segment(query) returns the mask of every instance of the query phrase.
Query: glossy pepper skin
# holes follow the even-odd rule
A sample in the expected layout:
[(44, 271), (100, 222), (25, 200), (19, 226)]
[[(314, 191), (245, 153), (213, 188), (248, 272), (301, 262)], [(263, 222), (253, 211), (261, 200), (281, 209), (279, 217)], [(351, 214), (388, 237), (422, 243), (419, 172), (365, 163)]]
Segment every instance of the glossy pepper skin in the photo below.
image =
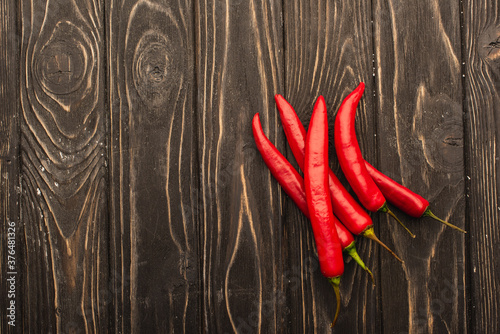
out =
[(365, 87), (364, 83), (360, 83), (356, 89), (344, 99), (337, 113), (334, 130), (334, 139), (336, 151), (341, 168), (346, 178), (362, 204), (365, 208), (373, 212), (379, 211), (388, 213), (392, 217), (415, 239), (415, 236), (394, 214), (388, 207), (385, 198), (369, 174), (367, 170), (360, 150), (355, 131), (355, 122), (356, 110), (362, 95)]
[(369, 174), (380, 190), (388, 201), (410, 216), (418, 218), (422, 216), (429, 206), (429, 202), (427, 200), (391, 179), (386, 176), (374, 168), (372, 165), (365, 161), (366, 168)]
[[(353, 234), (358, 235), (362, 233), (372, 226), (372, 220), (366, 212), (350, 194), (335, 175), (331, 169), (328, 169), (329, 185), (329, 189), (332, 202), (332, 208), (334, 213), (338, 218), (349, 230)], [(292, 106), (280, 95), (276, 95), (275, 99), (288, 143), (297, 162), (301, 170), (304, 170), (304, 161), (306, 132), (301, 122)]]
[(339, 220), (334, 217), (334, 221), (337, 232), (343, 251), (349, 255), (359, 266), (369, 274), (371, 279), (374, 285), (374, 278), (372, 273), (366, 266), (360, 257), (357, 251), (354, 238), (352, 234)]
[[(364, 210), (346, 190), (332, 171), (329, 169), (329, 187), (332, 203), (332, 208), (334, 213), (340, 220), (345, 227), (352, 233), (366, 237), (378, 243), (400, 261), (403, 262), (399, 257), (382, 242), (378, 238), (374, 232), (372, 220)], [(306, 132), (294, 109), (279, 93), (275, 98), (286, 137), (290, 147), (300, 168), (304, 171), (305, 142), (306, 136)], [(370, 271), (361, 265), (356, 259), (356, 254), (353, 253), (343, 245), (344, 251), (348, 252), (360, 265), (364, 269), (371, 275), (373, 282), (373, 277)]]
[(321, 270), (323, 274), (327, 278), (334, 288), (337, 301), (337, 307), (335, 317), (330, 327), (333, 327), (338, 317), (340, 306), (340, 295), (339, 290), (340, 278), (344, 271), (344, 265), (342, 255), (342, 250), (338, 235), (333, 223), (333, 214), (330, 195), (328, 185), (328, 127), (326, 105), (323, 97), (320, 95), (314, 107), (306, 139), (305, 150), (304, 179), (307, 202)]
[(401, 210), (412, 217), (419, 218), (423, 216), (427, 216), (435, 219), (448, 226), (466, 234), (464, 230), (450, 223), (439, 218), (433, 214), (429, 208), (429, 202), (423, 197), (398, 183), (379, 171), (366, 161), (364, 162), (368, 172), (383, 194), (388, 201)]
[[(299, 175), (293, 166), (288, 161), (269, 140), (265, 135), (261, 126), (259, 114), (257, 113), (254, 117), (252, 123), (252, 127), (255, 141), (259, 151), (264, 161), (277, 181), (287, 194), (304, 214), (309, 219), (309, 215), (306, 198), (304, 182), (303, 178)], [(369, 273), (373, 282), (373, 276), (371, 272), (366, 266), (359, 256), (356, 249), (354, 239), (352, 235), (338, 220), (334, 215), (333, 220), (338, 234), (342, 249), (352, 257), (363, 269)]]
[(334, 129), (334, 139), (336, 151), (341, 168), (346, 178), (362, 204), (366, 209), (375, 212), (379, 211), (386, 205), (386, 201), (382, 193), (378, 188), (366, 169), (356, 136), (355, 129), (355, 119), (357, 107), (365, 88), (364, 83), (360, 83), (356, 89), (344, 99), (337, 113)]
[(296, 204), (302, 212), (308, 212), (307, 204), (305, 200), (305, 189), (303, 183), (303, 179), (288, 161), (269, 140), (265, 135), (262, 128), (259, 115), (258, 113), (254, 115), (252, 123), (252, 128), (255, 141), (258, 149), (264, 161), (270, 170), (271, 174), (276, 178), (286, 193), (291, 197), (297, 199)]
[(333, 214), (328, 186), (328, 131), (326, 107), (323, 97), (321, 95), (315, 104), (306, 140), (306, 149), (304, 169), (306, 197), (320, 264), (321, 271), (325, 277), (332, 278), (339, 277), (343, 274), (344, 268), (341, 245), (336, 231), (333, 224)]

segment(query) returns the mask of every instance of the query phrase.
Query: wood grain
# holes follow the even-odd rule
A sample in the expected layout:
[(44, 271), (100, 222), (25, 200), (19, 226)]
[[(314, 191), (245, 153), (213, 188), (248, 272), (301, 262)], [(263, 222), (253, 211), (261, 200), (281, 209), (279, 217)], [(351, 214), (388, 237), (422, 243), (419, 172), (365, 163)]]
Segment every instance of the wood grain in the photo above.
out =
[(8, 160), (0, 159), (0, 248), (2, 256), (0, 260), (0, 286), (2, 293), (0, 301), (0, 306), (4, 311), (0, 320), (0, 331), (3, 333), (16, 333), (22, 326), (22, 319), (24, 312), (21, 302), (24, 292), (21, 288), (22, 277), (19, 273), (21, 272), (23, 267), (22, 248), (22, 231), (19, 225), (18, 196), (19, 192), (18, 177), (18, 163)]
[(200, 327), (200, 304), (198, 233), (197, 221), (198, 213), (197, 199), (196, 124), (194, 120), (194, 61), (193, 4), (189, 2), (145, 1), (110, 1), (108, 6), (113, 9), (109, 15), (109, 58), (112, 149), (111, 153), (112, 187), (114, 268), (117, 274), (114, 284), (118, 293), (116, 299), (116, 325), (119, 332), (195, 333)]
[(282, 33), (280, 25), (281, 1), (216, 1), (208, 0), (196, 2), (197, 88), (198, 93), (197, 108), (199, 131), (198, 157), (200, 164), (200, 204), (201, 248), (203, 291), (203, 331), (210, 333), (252, 332), (257, 333), (281, 331), (283, 324), (282, 316), (284, 307), (283, 288), (285, 283), (282, 270), (281, 251), (282, 215), (280, 204), (282, 199), (279, 187), (266, 168), (256, 149), (251, 130), (251, 121), (255, 113), (259, 112), (265, 133), (279, 148), (283, 149), (283, 134), (279, 132), (273, 95), (282, 89)]
[[(459, 2), (431, 1), (404, 3), (392, 1), (374, 1), (375, 76), (378, 111), (379, 169), (386, 174), (429, 200), (435, 214), (463, 228), (465, 215), (464, 176), (464, 140), (463, 136), (460, 29)], [(416, 235), (413, 241), (405, 231), (388, 219), (380, 223), (387, 226), (381, 234), (386, 240), (392, 240), (392, 246), (405, 262), (404, 267), (395, 262), (383, 262), (381, 282), (383, 313), (383, 331), (390, 333), (421, 333), (464, 332), (467, 328), (465, 282), (465, 236), (429, 218), (411, 219), (400, 211), (394, 211)]]
[(0, 9), (0, 97), (2, 108), (0, 115), (0, 159), (12, 159), (18, 154), (19, 132), (18, 118), (20, 105), (18, 85), (19, 81), (19, 66), (17, 60), (20, 43), (17, 17), (16, 14), (16, 2), (9, 0), (3, 0)]
[(470, 253), (471, 265), (469, 269), (471, 286), (471, 312), (472, 316), (470, 328), (471, 333), (496, 333), (500, 331), (500, 298), (497, 292), (500, 287), (500, 262), (497, 251), (500, 240), (500, 231), (498, 227), (500, 207), (500, 178), (499, 150), (500, 112), (500, 13), (498, 1), (463, 1), (463, 13), (464, 30), (463, 34), (465, 89), (467, 99), (465, 104), (466, 116), (466, 134), (467, 142), (466, 151), (467, 189), (468, 199), (467, 204), (470, 235)]
[[(282, 191), (259, 156), (251, 132), (251, 118), (259, 111), (265, 133), (296, 166), (284, 136), (272, 96), (279, 92), (293, 104), (306, 128), (317, 96), (324, 95), (329, 110), (331, 142), (335, 114), (344, 97), (362, 80), (367, 87), (358, 109), (357, 132), (363, 155), (384, 173), (428, 198), (433, 212), (470, 232), (465, 236), (428, 218), (412, 219), (397, 209), (393, 210), (418, 237), (412, 240), (395, 222), (382, 214), (372, 214), (377, 234), (406, 261), (403, 266), (369, 240), (356, 239), (359, 254), (376, 275), (376, 288), (358, 266), (348, 259), (341, 285), (341, 314), (333, 333), (496, 333), (500, 331), (500, 263), (498, 259), (500, 198), (499, 193), (500, 25), (498, 1), (478, 0), (369, 1), (235, 0), (163, 1), (157, 0), (0, 0), (0, 308), (5, 311), (8, 301), (7, 224), (16, 224), (16, 328), (10, 327), (2, 310), (0, 332), (53, 333), (327, 333), (336, 307), (332, 288), (320, 272), (310, 224)], [(332, 144), (329, 153), (332, 168), (345, 183)]]
[(23, 325), (26, 332), (93, 332), (107, 329), (109, 300), (107, 296), (108, 288), (108, 248), (107, 189), (105, 175), (105, 162), (106, 158), (103, 71), (103, 48), (102, 3), (95, 1), (33, 1), (22, 1), (21, 95), (22, 111), (21, 134), (21, 157), (22, 161), (21, 182), (21, 212), (25, 238), (24, 251), (27, 265), (23, 273), (23, 288), (27, 293), (21, 302), (24, 307)]
[[(2, 0), (0, 8), (0, 103), (1, 107), (0, 116), (0, 292), (0, 305), (2, 316), (0, 320), (0, 333), (14, 333), (22, 325), (23, 309), (20, 303), (23, 292), (21, 288), (21, 275), (7, 274), (11, 272), (21, 272), (23, 264), (21, 246), (22, 234), (20, 229), (18, 204), (19, 194), (19, 120), (20, 101), (19, 96), (19, 67), (17, 59), (20, 46), (18, 23), (16, 14), (17, 2), (10, 0)], [(15, 319), (7, 317), (12, 313), (6, 310), (11, 307), (12, 300), (15, 304)], [(8, 324), (11, 320), (17, 327)]]
[[(319, 94), (324, 96), (329, 110), (330, 154), (331, 168), (345, 182), (340, 170), (333, 145), (333, 132), (334, 116), (343, 99), (362, 81), (366, 83), (366, 92), (358, 109), (357, 124), (358, 137), (363, 151), (367, 159), (375, 157), (376, 147), (373, 139), (375, 122), (372, 73), (371, 8), (369, 3), (362, 2), (350, 3), (343, 1), (284, 1), (285, 46), (285, 71), (286, 75), (285, 94), (307, 128), (314, 104)], [(312, 232), (309, 221), (301, 215), (293, 204), (288, 201), (285, 230), (286, 236), (284, 246), (287, 251), (287, 269), (293, 272), (304, 273), (296, 277), (297, 283), (287, 286), (288, 304), (290, 308), (288, 319), (290, 332), (327, 333), (335, 311), (335, 297), (331, 286), (319, 271)], [(339, 333), (355, 332), (360, 333), (375, 332), (380, 325), (380, 318), (378, 314), (377, 291), (372, 285), (369, 278), (353, 261), (349, 261), (346, 265), (341, 284), (342, 303), (340, 316), (334, 330)], [(358, 238), (358, 248), (359, 254), (377, 277), (379, 273), (378, 268), (378, 248), (372, 243)], [(383, 253), (383, 261), (389, 258)], [(294, 157), (289, 153), (290, 161)], [(303, 264), (309, 262), (309, 266)]]

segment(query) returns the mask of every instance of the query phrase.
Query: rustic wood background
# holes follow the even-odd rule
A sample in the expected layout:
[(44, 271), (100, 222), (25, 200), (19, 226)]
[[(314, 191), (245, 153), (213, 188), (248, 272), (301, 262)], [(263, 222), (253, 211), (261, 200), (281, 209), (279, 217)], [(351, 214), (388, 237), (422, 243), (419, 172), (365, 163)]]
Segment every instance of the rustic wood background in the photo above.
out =
[[(341, 283), (342, 311), (334, 333), (500, 333), (499, 195), (500, 67), (500, 2), (493, 0), (352, 1), (340, 0), (200, 0), (188, 1), (144, 0), (0, 0), (0, 192), (1, 248), (0, 270), (1, 306), (0, 332), (9, 333), (328, 333), (335, 307), (333, 291), (319, 271), (310, 224), (275, 183), (258, 154), (251, 133), (251, 118), (259, 111), (267, 136), (292, 160), (272, 97), (281, 92), (294, 106), (307, 127), (315, 98), (324, 94), (333, 124), (335, 112), (344, 97), (362, 80), (368, 85), (358, 112), (358, 134), (365, 158), (384, 172), (429, 199), (434, 213), (468, 230), (465, 236), (428, 218), (416, 220), (396, 211), (418, 237), (414, 240), (384, 215), (372, 214), (378, 235), (406, 261), (403, 266), (370, 241), (357, 239), (358, 251), (375, 275), (377, 286), (350, 260)], [(8, 223), (16, 223), (15, 285), (16, 327), (9, 326), (6, 310), (9, 304)], [(330, 163), (344, 182), (332, 149)]]

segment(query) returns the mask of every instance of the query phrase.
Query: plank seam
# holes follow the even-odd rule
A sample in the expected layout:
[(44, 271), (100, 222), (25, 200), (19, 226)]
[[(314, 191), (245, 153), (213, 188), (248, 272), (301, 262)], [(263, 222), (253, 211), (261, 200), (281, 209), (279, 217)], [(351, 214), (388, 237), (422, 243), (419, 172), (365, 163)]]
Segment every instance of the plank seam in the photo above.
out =
[[(287, 62), (287, 50), (286, 26), (285, 21), (286, 17), (285, 8), (285, 0), (281, 0), (281, 15), (280, 20), (283, 51), (282, 62), (282, 75), (283, 79), (282, 84), (283, 93), (288, 99), (288, 85)], [(283, 225), (281, 223), (279, 240), (280, 250), (280, 268), (282, 274), (286, 269), (286, 258), (283, 256), (286, 251), (286, 239), (284, 235), (284, 230)], [(280, 307), (278, 311), (282, 311), (279, 315), (281, 318), (276, 325), (276, 332), (278, 332), (278, 328), (282, 333), (286, 333), (287, 314), (290, 314), (289, 309), (286, 304)], [(282, 279), (278, 278), (278, 283), (280, 284), (281, 290), (286, 297), (287, 291), (286, 282)], [(283, 138), (284, 144), (284, 152), (287, 159), (290, 159), (290, 150), (287, 149), (287, 143), (286, 138)], [(282, 223), (287, 222), (287, 214), (288, 210), (281, 210), (282, 214)], [(284, 207), (286, 204), (286, 197), (282, 196), (280, 201)]]
[[(106, 170), (104, 177), (106, 184), (106, 199), (108, 207), (107, 214), (107, 218), (108, 224), (107, 228), (108, 238), (107, 243), (108, 247), (107, 254), (107, 260), (110, 265), (108, 267), (106, 286), (115, 288), (115, 282), (113, 282), (113, 271), (117, 269), (115, 265), (116, 259), (114, 255), (115, 250), (113, 246), (115, 245), (113, 232), (114, 232), (113, 220), (114, 212), (111, 207), (112, 200), (111, 175), (112, 166), (111, 163), (112, 146), (111, 111), (112, 113), (111, 104), (109, 100), (110, 96), (111, 78), (108, 66), (108, 53), (111, 48), (111, 41), (108, 39), (110, 26), (108, 24), (108, 6), (111, 6), (111, 0), (102, 0), (102, 17), (103, 21), (102, 32), (103, 48), (102, 57), (103, 61), (102, 63), (104, 68), (103, 73), (103, 87), (105, 94), (103, 101), (105, 113), (104, 122), (104, 138), (106, 154), (104, 166)], [(119, 307), (114, 303), (109, 303), (106, 310), (108, 313), (107, 325), (113, 332), (117, 332), (117, 320)]]
[[(281, 0), (281, 18), (280, 22), (282, 30), (283, 56), (282, 73), (283, 71), (283, 95), (287, 98), (289, 98), (287, 64), (287, 54), (288, 50), (287, 37), (286, 25), (285, 21), (287, 20), (286, 5), (285, 0)], [(280, 242), (281, 246), (281, 262), (282, 272), (287, 269), (286, 255), (287, 251), (286, 237), (283, 236), (284, 228), (280, 228), (281, 234), (281, 238)], [(281, 332), (285, 333), (286, 324), (290, 322), (289, 319), (290, 310), (286, 305), (281, 309), (282, 313), (281, 326), (282, 324)], [(288, 288), (286, 282), (281, 278), (282, 290), (288, 300)], [(284, 152), (285, 157), (290, 160), (290, 149), (287, 147), (285, 139)], [(287, 210), (281, 210), (283, 222), (286, 222), (288, 217)], [(286, 197), (281, 205), (286, 207)]]
[(199, 134), (202, 129), (198, 119), (200, 104), (198, 99), (199, 87), (199, 77), (198, 73), (199, 59), (198, 51), (201, 47), (198, 43), (198, 38), (200, 31), (198, 24), (200, 20), (200, 16), (197, 9), (200, 5), (200, 0), (194, 0), (192, 3), (192, 39), (194, 54), (193, 58), (194, 68), (193, 78), (194, 82), (192, 90), (193, 96), (193, 103), (194, 117), (192, 118), (194, 131), (193, 132), (194, 139), (193, 142), (195, 153), (192, 158), (198, 172), (194, 183), (197, 188), (193, 199), (196, 203), (197, 215), (193, 220), (197, 222), (196, 226), (197, 246), (199, 254), (198, 259), (198, 284), (200, 293), (198, 298), (199, 306), (198, 316), (200, 321), (199, 334), (204, 333), (204, 325), (206, 321), (204, 318), (205, 310), (205, 286), (203, 280), (203, 257), (201, 253), (203, 252), (203, 245), (201, 211), (203, 208), (202, 198), (198, 193), (202, 186), (202, 178), (198, 176), (202, 173), (199, 154), (200, 150)]
[[(371, 31), (372, 49), (372, 80), (373, 90), (370, 94), (377, 92), (377, 80), (375, 74), (376, 46), (375, 31), (374, 27), (375, 21), (375, 1), (371, 0), (371, 23), (370, 27)], [(377, 308), (380, 313), (380, 333), (384, 333), (384, 312), (382, 298), (381, 284), (377, 284), (376, 290), (377, 302)], [(377, 98), (374, 95), (374, 105), (376, 112), (374, 116), (374, 130), (375, 136), (378, 132), (378, 119), (377, 115), (380, 110), (380, 105)], [(375, 156), (377, 167), (379, 167), (380, 153), (377, 135), (374, 139), (375, 143)], [(372, 217), (377, 235), (380, 235), (380, 230), (379, 215), (374, 215)], [(382, 256), (380, 250), (377, 253), (377, 261), (380, 265), (382, 262)], [(382, 271), (378, 270), (377, 280), (382, 283)]]
[[(461, 73), (462, 95), (462, 103), (463, 141), (464, 180), (465, 208), (465, 212), (470, 212), (470, 181), (467, 177), (470, 173), (469, 154), (470, 144), (469, 142), (470, 134), (468, 127), (467, 103), (465, 102), (467, 97), (466, 79), (466, 56), (467, 52), (466, 47), (466, 38), (464, 25), (466, 20), (465, 19), (464, 5), (462, 0), (459, 0), (459, 7), (460, 34), (461, 44)], [(472, 283), (473, 275), (471, 270), (473, 266), (472, 261), (471, 247), (472, 243), (470, 232), (465, 236), (465, 259), (464, 263), (465, 267), (465, 294), (470, 298), (466, 298), (465, 305), (469, 321), (464, 326), (470, 334), (476, 326), (476, 313), (474, 308), (472, 307), (475, 303), (474, 289), (472, 287)], [(465, 214), (465, 230), (470, 231), (471, 223), (470, 215)]]

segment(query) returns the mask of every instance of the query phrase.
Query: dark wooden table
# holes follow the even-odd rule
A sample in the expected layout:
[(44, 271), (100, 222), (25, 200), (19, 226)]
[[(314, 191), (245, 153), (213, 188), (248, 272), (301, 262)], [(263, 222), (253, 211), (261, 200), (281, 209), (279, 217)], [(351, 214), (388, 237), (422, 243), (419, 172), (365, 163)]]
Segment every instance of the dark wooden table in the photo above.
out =
[[(272, 96), (281, 92), (293, 105), (307, 128), (315, 98), (323, 94), (329, 110), (331, 140), (335, 113), (344, 97), (363, 80), (367, 88), (358, 110), (357, 132), (364, 157), (385, 173), (429, 199), (433, 212), (470, 232), (466, 236), (429, 219), (414, 219), (394, 210), (418, 237), (414, 239), (384, 214), (371, 214), (379, 236), (406, 261), (403, 266), (369, 240), (356, 239), (359, 252), (375, 275), (376, 287), (353, 261), (347, 261), (341, 285), (342, 311), (334, 333), (500, 333), (499, 191), (500, 69), (500, 2), (492, 0), (356, 1), (307, 1), (203, 0), (189, 1), (1, 0), (0, 13), (0, 202), (0, 242), (1, 333), (328, 333), (335, 307), (333, 289), (319, 271), (310, 224), (272, 178), (257, 151), (251, 132), (251, 118), (259, 111), (266, 134), (295, 164), (285, 139)], [(331, 166), (345, 184), (331, 144)]]

